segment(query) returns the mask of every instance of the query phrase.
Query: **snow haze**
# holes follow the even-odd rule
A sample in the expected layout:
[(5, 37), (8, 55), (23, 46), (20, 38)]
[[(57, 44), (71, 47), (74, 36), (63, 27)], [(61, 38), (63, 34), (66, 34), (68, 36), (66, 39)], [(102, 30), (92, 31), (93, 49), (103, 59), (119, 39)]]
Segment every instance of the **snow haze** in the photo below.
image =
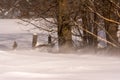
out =
[(0, 19), (0, 31), (1, 35), (3, 32), (3, 34), (12, 33), (22, 33), (27, 31), (23, 31), (23, 29), (21, 29), (26, 27), (22, 27), (24, 26), (19, 24), (16, 22), (20, 22), (20, 20), (16, 19)]
[[(96, 54), (97, 55), (91, 54), (86, 54), (85, 51), (80, 53), (72, 53), (68, 54), (58, 53), (50, 53), (41, 51), (41, 49), (32, 49), (31, 46), (32, 34), (24, 30), (23, 29), (24, 26), (16, 23), (18, 20), (14, 19), (10, 19), (4, 20), (6, 19), (1, 19), (0, 22), (0, 67), (0, 80), (120, 80), (120, 58), (118, 57), (107, 56)], [(43, 35), (39, 35), (39, 41), (41, 42), (45, 42), (47, 41), (45, 37), (48, 35), (44, 34), (41, 34)], [(16, 40), (18, 44), (18, 48), (16, 50), (12, 50), (13, 41)], [(44, 50), (47, 48), (41, 48)], [(22, 29), (20, 28), (21, 26), (22, 28)]]
[(91, 55), (82, 55), (66, 54), (68, 55), (63, 54), (59, 54), (43, 53), (36, 51), (31, 50), (27, 51), (26, 50), (22, 51), (9, 51), (11, 52), (0, 51), (0, 70), (1, 68), (0, 75), (0, 79), (3, 80), (41, 80), (79, 80), (119, 80), (120, 78), (120, 59), (118, 58), (107, 57)]

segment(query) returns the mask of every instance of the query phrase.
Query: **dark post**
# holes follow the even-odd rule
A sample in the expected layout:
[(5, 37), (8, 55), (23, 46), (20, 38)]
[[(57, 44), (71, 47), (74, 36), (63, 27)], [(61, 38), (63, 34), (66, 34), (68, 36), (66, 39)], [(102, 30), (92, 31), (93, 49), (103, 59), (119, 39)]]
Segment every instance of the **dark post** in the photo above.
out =
[(32, 46), (33, 47), (35, 47), (37, 43), (37, 40), (38, 36), (35, 32), (35, 34), (33, 34)]
[(49, 35), (48, 38), (48, 44), (51, 44), (52, 43), (51, 39), (51, 35)]
[(13, 47), (12, 45), (13, 49), (15, 49), (17, 48), (17, 42), (15, 40), (13, 43)]

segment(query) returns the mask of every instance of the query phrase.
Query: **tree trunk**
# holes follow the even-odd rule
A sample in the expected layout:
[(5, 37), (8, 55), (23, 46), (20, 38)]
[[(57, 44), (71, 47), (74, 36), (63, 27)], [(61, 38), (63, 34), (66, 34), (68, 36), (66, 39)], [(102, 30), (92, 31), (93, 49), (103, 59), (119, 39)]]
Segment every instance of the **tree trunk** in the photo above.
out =
[[(95, 23), (98, 22), (98, 19), (96, 14), (94, 14), (94, 21), (93, 32), (96, 36), (97, 34), (97, 26), (99, 26)], [(98, 41), (97, 43), (97, 38), (93, 36), (93, 46), (96, 47), (97, 47)]]
[[(82, 24), (83, 24), (83, 28), (87, 30), (87, 21), (85, 8), (83, 8), (82, 12), (81, 16), (82, 14), (82, 21), (83, 19)], [(87, 37), (88, 39), (87, 35), (88, 35), (86, 31), (83, 31), (83, 42), (85, 47), (87, 44)]]
[[(92, 32), (92, 26), (90, 20), (91, 22), (91, 15), (86, 8), (82, 11), (82, 14), (83, 26), (84, 29), (90, 32)], [(85, 31), (83, 31), (83, 37), (84, 45), (87, 46), (91, 46), (93, 41), (92, 39), (92, 35)]]
[[(118, 25), (114, 23), (109, 22), (105, 20), (104, 19), (105, 27), (106, 31), (110, 34), (107, 34), (107, 40), (117, 45), (117, 27)], [(105, 0), (103, 4), (105, 8), (105, 10), (103, 10), (103, 16), (109, 19), (111, 19), (117, 21), (117, 17), (118, 18), (113, 12), (115, 11), (114, 7), (112, 7), (112, 4), (110, 2), (106, 1)]]
[(69, 15), (67, 7), (67, 0), (58, 0), (58, 5), (59, 3), (58, 8), (58, 40), (59, 50), (62, 51), (66, 51), (64, 50), (68, 51), (71, 50), (73, 46), (72, 41), (72, 35), (71, 30), (71, 26), (69, 25), (70, 21)]

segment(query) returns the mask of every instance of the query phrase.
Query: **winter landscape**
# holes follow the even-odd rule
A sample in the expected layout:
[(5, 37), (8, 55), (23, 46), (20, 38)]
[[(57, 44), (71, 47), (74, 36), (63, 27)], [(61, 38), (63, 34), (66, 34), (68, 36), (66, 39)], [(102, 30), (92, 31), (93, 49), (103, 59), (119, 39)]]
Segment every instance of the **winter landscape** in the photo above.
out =
[[(24, 30), (20, 28), (24, 26), (22, 24), (22, 26), (16, 22), (20, 21), (19, 20), (9, 19), (1, 19), (0, 22), (0, 37), (1, 35), (0, 42), (0, 80), (119, 80), (120, 78), (120, 58), (116, 56), (112, 57), (113, 56), (108, 56), (97, 54), (91, 54), (93, 53), (88, 54), (87, 55), (83, 49), (80, 53), (72, 53), (68, 54), (60, 53), (48, 53), (47, 51), (43, 52), (40, 51), (42, 50), (37, 49), (33, 50), (31, 46), (32, 38), (32, 33), (27, 32), (29, 31), (24, 31)], [(17, 48), (14, 50), (12, 50), (13, 41), (16, 40), (18, 43), (18, 48)], [(46, 49), (45, 47), (43, 50)], [(44, 36), (43, 39), (45, 39)]]
[(120, 0), (0, 0), (0, 80), (120, 80)]

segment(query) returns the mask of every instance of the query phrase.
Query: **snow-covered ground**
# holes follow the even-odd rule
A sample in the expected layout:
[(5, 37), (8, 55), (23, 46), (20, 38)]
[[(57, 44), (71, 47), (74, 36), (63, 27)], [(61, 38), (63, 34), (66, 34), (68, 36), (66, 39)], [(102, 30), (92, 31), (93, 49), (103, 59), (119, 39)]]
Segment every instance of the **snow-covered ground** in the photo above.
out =
[(32, 50), (26, 51), (28, 50), (24, 50), (20, 51), (10, 51), (8, 52), (4, 51), (0, 51), (0, 80), (119, 80), (120, 78), (120, 59), (118, 58), (107, 57), (91, 55), (87, 55), (69, 54), (59, 54), (43, 53), (36, 51)]
[[(30, 49), (32, 44), (31, 45), (32, 41), (32, 36), (34, 33), (38, 33), (38, 40), (39, 44), (44, 43), (48, 42), (47, 41), (47, 37), (49, 34), (49, 33), (44, 31), (40, 31), (37, 29), (34, 30), (33, 28), (35, 28), (31, 25), (28, 25), (28, 24), (18, 19), (0, 19), (0, 49), (5, 50), (11, 50), (13, 45), (13, 42), (16, 41), (18, 45), (18, 48), (16, 49)], [(43, 26), (41, 25), (39, 26), (43, 27), (47, 24), (43, 24), (42, 22)]]
[[(15, 22), (17, 21), (15, 20), (0, 20), (0, 80), (120, 80), (120, 58), (118, 57), (107, 56), (99, 55), (87, 54), (81, 53), (83, 54), (75, 53), (68, 54), (58, 53), (54, 53), (40, 52), (40, 50), (35, 50), (31, 49), (31, 44), (32, 34), (25, 31), (21, 29), (20, 28)], [(11, 50), (12, 46), (14, 40), (18, 42), (18, 48), (15, 50)], [(39, 36), (41, 37), (39, 41), (46, 42), (44, 36), (47, 36), (44, 34)]]

